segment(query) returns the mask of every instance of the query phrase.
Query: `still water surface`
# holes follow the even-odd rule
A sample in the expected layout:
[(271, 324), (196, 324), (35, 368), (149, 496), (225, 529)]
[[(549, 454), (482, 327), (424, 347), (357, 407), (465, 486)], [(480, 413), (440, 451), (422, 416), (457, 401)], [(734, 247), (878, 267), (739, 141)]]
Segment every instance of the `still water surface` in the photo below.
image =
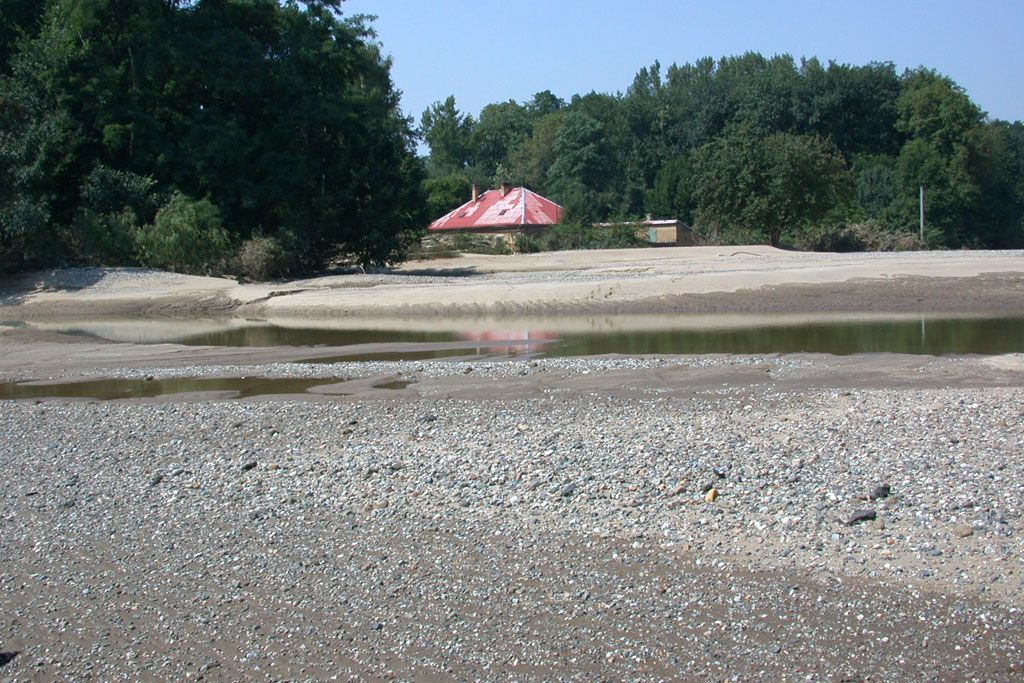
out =
[[(381, 359), (420, 359), (469, 355), (555, 357), (607, 354), (749, 354), (809, 352), (841, 355), (882, 352), (933, 355), (968, 354), (995, 354), (1024, 352), (1024, 317), (923, 318), (855, 318), (809, 319), (790, 316), (648, 316), (492, 321), (468, 320), (412, 321), (393, 323), (386, 329), (332, 327), (330, 321), (306, 325), (298, 323), (273, 324), (250, 321), (125, 321), (37, 324), (44, 329), (132, 342), (241, 347), (306, 346), (355, 346), (336, 360)], [(400, 349), (388, 349), (388, 345), (400, 345)]]

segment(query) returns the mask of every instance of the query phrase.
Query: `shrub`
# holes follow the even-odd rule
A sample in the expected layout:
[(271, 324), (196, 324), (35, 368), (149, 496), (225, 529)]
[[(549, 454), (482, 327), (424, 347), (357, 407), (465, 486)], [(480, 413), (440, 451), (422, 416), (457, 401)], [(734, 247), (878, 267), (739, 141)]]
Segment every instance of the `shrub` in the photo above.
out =
[(193, 274), (211, 274), (224, 272), (231, 245), (229, 235), (223, 227), (220, 213), (215, 205), (206, 199), (195, 200), (177, 191), (167, 204), (158, 211), (153, 225), (138, 230), (136, 241), (141, 262), (146, 266)]
[(804, 233), (804, 237), (797, 243), (800, 248), (815, 251), (849, 252), (868, 251), (903, 251), (923, 249), (924, 247), (917, 235), (905, 233), (898, 233), (885, 230), (875, 220), (853, 223), (838, 223)]
[(85, 179), (80, 189), (81, 203), (74, 222), (73, 244), (79, 256), (88, 263), (96, 265), (133, 265), (137, 263), (135, 237), (140, 227), (152, 221), (157, 209), (154, 179), (127, 172), (119, 171), (97, 164)]
[(55, 260), (55, 239), (51, 229), (52, 219), (48, 207), (42, 202), (20, 196), (5, 205), (0, 203), (0, 272), (12, 272), (42, 265)]
[(637, 236), (637, 226), (626, 223), (598, 226), (584, 224), (566, 223), (554, 226), (545, 233), (542, 243), (545, 250), (603, 249), (639, 247), (647, 245), (647, 241)]
[(280, 240), (274, 237), (257, 236), (244, 241), (239, 248), (237, 256), (237, 265), (239, 274), (246, 278), (257, 281), (263, 281), (281, 277), (288, 274), (295, 266), (293, 256), (285, 249)]
[(87, 209), (80, 210), (75, 221), (75, 234), (77, 247), (82, 259), (93, 266), (137, 265), (137, 254), (136, 237), (140, 227), (138, 217), (132, 209), (126, 208), (117, 213), (100, 213)]
[(543, 243), (538, 237), (524, 233), (520, 233), (514, 236), (513, 245), (514, 252), (522, 254), (537, 253), (543, 251)]
[(457, 252), (496, 255), (506, 255), (510, 253), (508, 242), (502, 237), (458, 232), (451, 235), (446, 235), (442, 239), (447, 246)]

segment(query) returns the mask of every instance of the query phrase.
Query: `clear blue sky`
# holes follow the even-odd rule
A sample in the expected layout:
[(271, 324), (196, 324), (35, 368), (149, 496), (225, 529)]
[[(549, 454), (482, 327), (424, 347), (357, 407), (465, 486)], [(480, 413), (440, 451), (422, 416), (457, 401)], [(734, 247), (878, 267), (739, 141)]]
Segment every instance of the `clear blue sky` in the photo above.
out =
[(575, 93), (625, 91), (638, 69), (659, 59), (663, 65), (691, 62), (705, 56), (721, 57), (755, 50), (767, 56), (783, 53), (853, 64), (890, 60), (900, 69), (925, 65), (954, 78), (993, 119), (1024, 120), (1024, 0), (885, 0), (792, 0), (756, 1), (590, 0), (350, 0), (343, 6), (346, 14), (377, 14), (375, 25), (385, 52), (394, 58), (393, 78), (403, 93), (403, 110), (417, 120), (428, 105), (453, 93), (460, 109), (475, 115), (488, 103), (513, 99), (521, 102), (544, 88), (567, 100)]

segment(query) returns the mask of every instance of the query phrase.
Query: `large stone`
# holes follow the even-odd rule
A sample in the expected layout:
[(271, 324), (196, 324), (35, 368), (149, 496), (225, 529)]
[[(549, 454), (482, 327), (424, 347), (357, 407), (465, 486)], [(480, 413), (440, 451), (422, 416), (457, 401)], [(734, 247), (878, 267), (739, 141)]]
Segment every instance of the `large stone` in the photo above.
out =
[(855, 510), (843, 523), (847, 526), (851, 526), (876, 519), (877, 515), (876, 511), (872, 509)]

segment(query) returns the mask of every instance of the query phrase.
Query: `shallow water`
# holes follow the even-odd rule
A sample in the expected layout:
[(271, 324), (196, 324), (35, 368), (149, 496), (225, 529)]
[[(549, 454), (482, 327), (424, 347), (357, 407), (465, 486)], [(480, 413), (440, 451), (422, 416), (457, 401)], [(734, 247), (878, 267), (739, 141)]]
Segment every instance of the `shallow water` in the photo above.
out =
[(105, 400), (148, 398), (178, 394), (210, 392), (227, 393), (230, 398), (247, 398), (259, 396), (301, 394), (313, 387), (337, 383), (344, 380), (336, 378), (319, 378), (307, 379), (252, 377), (226, 377), (222, 378), (178, 378), (146, 380), (142, 379), (116, 379), (110, 378), (81, 381), (44, 384), (0, 383), (0, 400), (17, 400), (51, 398), (75, 398)]
[[(407, 360), (467, 356), (508, 356), (555, 357), (609, 354), (748, 354), (809, 352), (841, 355), (876, 352), (934, 355), (1024, 353), (1024, 317), (966, 317), (962, 318), (894, 317), (720, 316), (658, 315), (548, 318), (515, 320), (457, 319), (358, 322), (340, 321), (292, 322), (280, 325), (255, 321), (120, 321), (68, 323), (31, 323), (41, 329), (123, 341), (210, 346), (273, 347), (357, 346), (327, 360)], [(386, 349), (386, 344), (403, 344), (401, 349)]]

